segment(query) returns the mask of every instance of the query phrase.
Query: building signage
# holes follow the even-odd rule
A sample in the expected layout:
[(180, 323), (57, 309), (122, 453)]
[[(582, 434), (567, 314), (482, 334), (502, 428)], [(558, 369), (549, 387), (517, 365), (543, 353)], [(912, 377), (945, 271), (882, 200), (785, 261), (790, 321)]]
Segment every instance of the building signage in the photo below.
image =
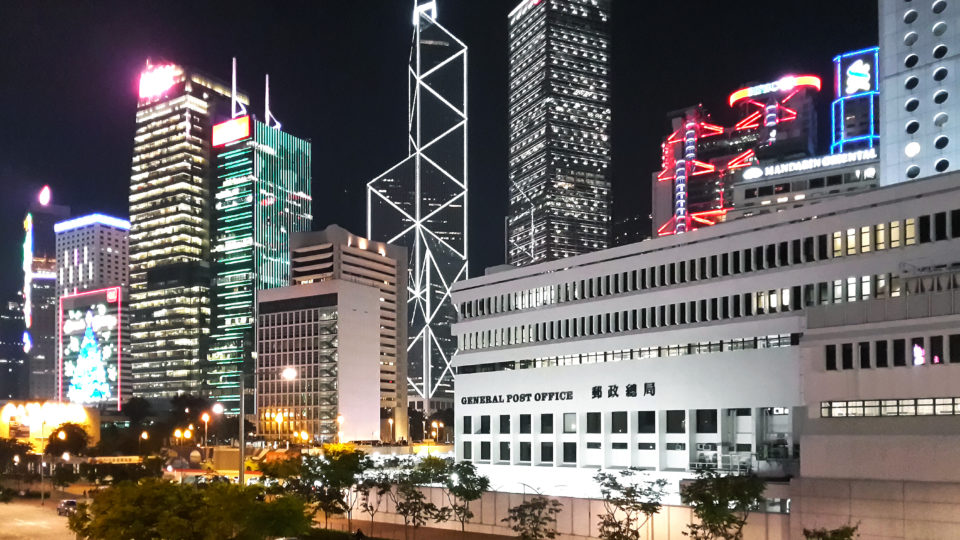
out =
[(743, 174), (744, 180), (755, 180), (760, 178), (798, 172), (800, 172), (878, 159), (876, 147), (850, 152), (816, 157), (785, 163), (769, 165), (762, 167), (751, 167), (745, 170)]
[(120, 387), (121, 356), (122, 352), (120, 287), (104, 289), (60, 296), (60, 353), (59, 364), (60, 388), (59, 397), (75, 403), (92, 403), (115, 402), (118, 410), (121, 404)]
[[(605, 388), (601, 385), (593, 386), (591, 392), (591, 399), (610, 398), (616, 398), (620, 397), (620, 389), (619, 385), (611, 384)], [(625, 384), (623, 395), (626, 397), (638, 397), (638, 385), (635, 383)], [(647, 382), (643, 384), (643, 396), (654, 396), (656, 392), (655, 383), (651, 382)]]
[(461, 404), (466, 405), (508, 403), (521, 403), (534, 401), (541, 402), (571, 400), (573, 399), (573, 391), (561, 391), (557, 392), (520, 393), (510, 394), (485, 395), (473, 396), (466, 396), (461, 399)]
[(878, 47), (848, 53), (838, 56), (834, 59), (836, 70), (835, 76), (837, 77), (835, 91), (837, 99), (858, 94), (878, 91), (877, 78)]
[(751, 87), (741, 89), (734, 92), (729, 96), (729, 103), (731, 107), (740, 100), (762, 95), (789, 91), (799, 87), (810, 87), (819, 91), (821, 88), (821, 79), (814, 75), (802, 75), (798, 76), (788, 75), (776, 81)]
[(250, 116), (242, 116), (214, 125), (212, 129), (212, 143), (214, 147), (222, 146), (231, 142), (250, 137), (251, 131)]

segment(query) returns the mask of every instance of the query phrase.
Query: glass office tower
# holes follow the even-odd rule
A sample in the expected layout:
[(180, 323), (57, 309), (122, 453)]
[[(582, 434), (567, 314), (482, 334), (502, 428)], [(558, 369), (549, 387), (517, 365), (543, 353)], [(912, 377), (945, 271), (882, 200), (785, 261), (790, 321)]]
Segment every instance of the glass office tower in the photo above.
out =
[(525, 265), (557, 259), (609, 247), (611, 223), (610, 147), (609, 60), (609, 0), (524, 0), (509, 14), (509, 207), (507, 221), (506, 261), (512, 265)]
[(449, 298), (449, 292), (454, 283), (467, 277), (467, 97), (466, 86), (467, 46), (436, 22), (437, 2), (420, 0), (414, 11), (414, 33), (408, 73), (408, 157), (369, 183), (367, 192), (368, 238), (406, 247), (409, 251), (408, 303), (409, 309), (408, 374), (410, 406), (429, 411), (452, 406), (453, 373), (450, 362), (457, 346), (449, 327), (456, 319), (456, 312)]
[[(261, 122), (250, 116), (241, 116), (214, 126), (212, 132), (216, 174), (214, 214), (215, 230), (213, 253), (215, 277), (212, 296), (214, 319), (207, 364), (204, 369), (205, 393), (231, 411), (239, 412), (239, 394), (240, 376), (253, 374), (254, 363), (257, 293), (261, 290), (291, 285), (290, 233), (310, 230), (312, 219), (311, 178), (311, 143)], [(252, 378), (247, 377), (247, 388), (253, 388)]]

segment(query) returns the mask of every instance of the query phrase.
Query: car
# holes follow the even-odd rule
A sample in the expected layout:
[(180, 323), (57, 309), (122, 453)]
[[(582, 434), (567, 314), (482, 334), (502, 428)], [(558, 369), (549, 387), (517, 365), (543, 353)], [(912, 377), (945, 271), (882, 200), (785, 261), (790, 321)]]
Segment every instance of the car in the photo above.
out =
[(76, 512), (77, 508), (77, 501), (72, 499), (68, 500), (64, 500), (59, 503), (57, 510), (58, 515), (63, 516), (68, 516)]

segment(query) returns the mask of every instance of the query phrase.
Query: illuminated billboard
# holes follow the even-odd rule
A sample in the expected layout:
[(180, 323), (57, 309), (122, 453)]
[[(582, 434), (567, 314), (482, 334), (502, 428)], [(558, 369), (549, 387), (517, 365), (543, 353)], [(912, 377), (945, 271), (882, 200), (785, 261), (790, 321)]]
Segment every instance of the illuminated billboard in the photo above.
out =
[(832, 104), (832, 122), (831, 153), (839, 153), (878, 146), (879, 140), (878, 117), (879, 105), (879, 90), (878, 81), (879, 51), (878, 46), (837, 55), (834, 59), (834, 90), (835, 98)]
[(250, 116), (242, 116), (214, 125), (212, 131), (212, 143), (214, 147), (222, 146), (228, 143), (242, 139), (249, 138), (251, 134)]
[(59, 399), (82, 404), (95, 404), (115, 402), (119, 411), (121, 405), (122, 333), (121, 305), (122, 297), (120, 286), (85, 292), (60, 297), (59, 338)]

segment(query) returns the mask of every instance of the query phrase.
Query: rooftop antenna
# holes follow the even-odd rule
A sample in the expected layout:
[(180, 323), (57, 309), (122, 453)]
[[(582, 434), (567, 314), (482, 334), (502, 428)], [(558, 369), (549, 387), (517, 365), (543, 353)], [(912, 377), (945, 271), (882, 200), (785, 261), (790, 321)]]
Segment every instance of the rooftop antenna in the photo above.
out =
[(277, 118), (272, 115), (270, 111), (269, 90), (269, 74), (266, 74), (265, 79), (265, 117), (264, 115), (265, 122), (268, 126), (278, 130), (281, 130), (281, 124)]
[(232, 62), (232, 70), (231, 105), (232, 118), (245, 115), (247, 114), (246, 109), (242, 103), (237, 100), (237, 61), (236, 57), (233, 57)]

